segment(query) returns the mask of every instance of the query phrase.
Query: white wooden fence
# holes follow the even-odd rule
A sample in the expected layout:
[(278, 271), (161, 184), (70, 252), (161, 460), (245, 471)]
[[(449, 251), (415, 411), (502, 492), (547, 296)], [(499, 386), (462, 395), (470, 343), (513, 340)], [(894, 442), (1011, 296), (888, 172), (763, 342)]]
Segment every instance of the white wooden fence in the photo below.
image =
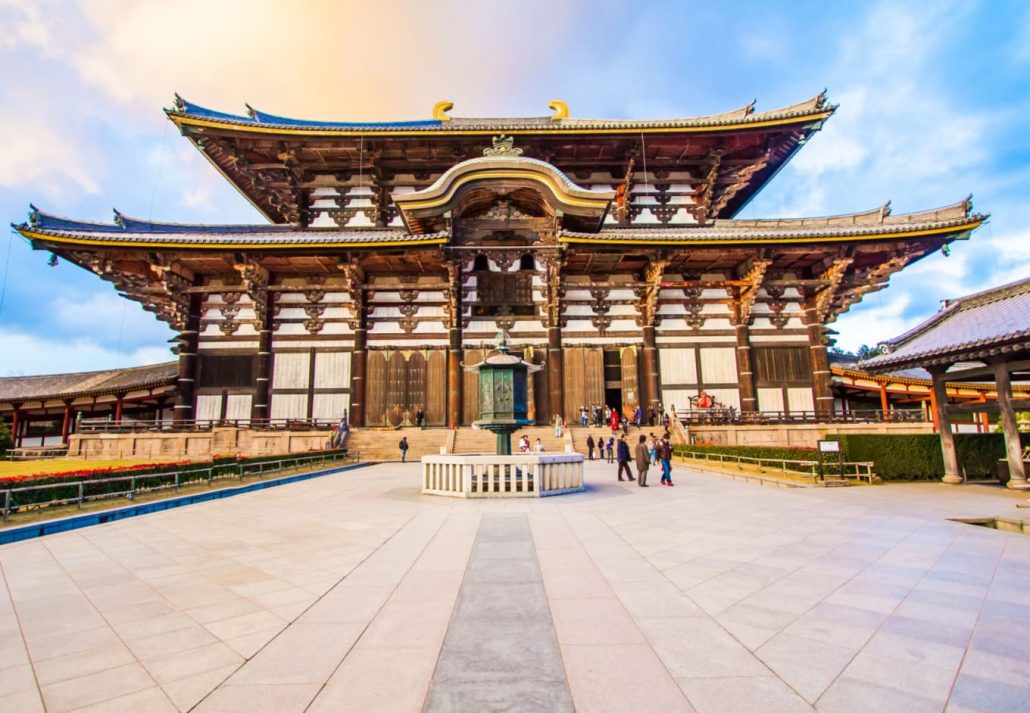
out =
[(583, 456), (578, 454), (532, 454), (507, 456), (485, 455), (440, 455), (426, 456), (421, 459), (423, 470), (423, 494), (468, 498), (542, 497), (584, 491), (583, 474)]

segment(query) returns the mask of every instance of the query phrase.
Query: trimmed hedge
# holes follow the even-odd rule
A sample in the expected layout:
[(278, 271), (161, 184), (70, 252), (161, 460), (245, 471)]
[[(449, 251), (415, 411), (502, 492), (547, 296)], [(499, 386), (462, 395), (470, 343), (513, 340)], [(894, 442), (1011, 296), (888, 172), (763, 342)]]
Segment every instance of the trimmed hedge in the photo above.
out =
[[(936, 481), (942, 477), (944, 468), (939, 436), (935, 434), (851, 434), (826, 436), (831, 440), (839, 440), (845, 461), (876, 463), (873, 472), (884, 480), (905, 481)], [(960, 469), (971, 480), (997, 478), (997, 460), (1005, 457), (1004, 434), (954, 434)], [(674, 447), (675, 454), (706, 453), (762, 458), (794, 460), (818, 460), (816, 449), (777, 447), (747, 446), (698, 446), (678, 445)], [(1024, 447), (1030, 445), (1030, 433), (1023, 433), (1020, 438)], [(831, 453), (827, 461), (836, 458)]]
[[(852, 434), (848, 435), (832, 435), (827, 438), (839, 441), (846, 461), (871, 461), (875, 463), (875, 473), (885, 480), (937, 480), (942, 477), (944, 468), (939, 436), (935, 434)], [(960, 470), (969, 479), (992, 479), (997, 477), (997, 461), (1005, 456), (1004, 434), (954, 434)], [(1021, 440), (1024, 446), (1030, 444), (1030, 434), (1021, 434)]]

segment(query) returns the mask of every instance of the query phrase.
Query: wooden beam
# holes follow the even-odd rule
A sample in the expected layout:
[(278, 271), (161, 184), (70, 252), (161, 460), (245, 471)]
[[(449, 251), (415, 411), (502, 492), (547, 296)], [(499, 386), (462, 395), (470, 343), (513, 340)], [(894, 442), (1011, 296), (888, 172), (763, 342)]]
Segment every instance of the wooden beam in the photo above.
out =
[(933, 379), (931, 394), (931, 407), (935, 423), (939, 432), (945, 471), (942, 480), (948, 484), (961, 484), (963, 480), (960, 472), (951, 424), (946, 407), (947, 399), (943, 370), (934, 368), (931, 372)]
[(1000, 419), (1005, 436), (1006, 451), (1009, 468), (1009, 480), (1007, 486), (1012, 489), (1026, 490), (1030, 487), (1028, 483), (1022, 457), (1022, 450), (1012, 397), (1011, 385), (1008, 366), (1005, 362), (997, 362), (993, 365), (996, 382)]

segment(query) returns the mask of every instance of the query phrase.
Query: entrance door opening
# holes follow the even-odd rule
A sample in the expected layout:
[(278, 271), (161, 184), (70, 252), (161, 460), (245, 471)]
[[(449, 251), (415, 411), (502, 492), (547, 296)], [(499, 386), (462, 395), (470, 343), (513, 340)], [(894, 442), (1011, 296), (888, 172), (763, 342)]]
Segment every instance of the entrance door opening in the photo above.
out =
[(622, 392), (621, 388), (605, 388), (605, 404), (620, 413), (620, 419), (622, 412)]

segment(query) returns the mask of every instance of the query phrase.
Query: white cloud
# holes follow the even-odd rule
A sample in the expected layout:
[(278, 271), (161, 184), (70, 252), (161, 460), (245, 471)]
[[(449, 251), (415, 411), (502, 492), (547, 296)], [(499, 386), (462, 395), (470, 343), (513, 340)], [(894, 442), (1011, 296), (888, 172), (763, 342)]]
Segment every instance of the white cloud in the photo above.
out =
[(75, 372), (121, 368), (169, 361), (175, 358), (168, 350), (157, 347), (144, 347), (125, 353), (102, 346), (94, 340), (86, 338), (69, 339), (65, 337), (51, 338), (8, 329), (0, 329), (0, 351), (4, 356), (3, 363), (0, 367), (0, 376), (12, 376)]
[(143, 310), (139, 304), (118, 296), (109, 285), (99, 285), (96, 293), (84, 295), (65, 292), (54, 298), (48, 313), (64, 333), (72, 335), (104, 335), (103, 340), (94, 338), (97, 342), (107, 345), (121, 343), (131, 345), (171, 338), (172, 334), (168, 326), (157, 320), (155, 316)]
[(27, 114), (24, 110), (0, 111), (0, 123), (5, 129), (0, 135), (0, 186), (10, 188), (36, 184), (47, 199), (56, 203), (75, 193), (97, 194), (100, 189), (95, 177), (95, 169), (90, 159), (91, 150), (72, 138), (67, 130), (54, 124), (49, 117)]
[(866, 296), (868, 306), (863, 310), (843, 314), (832, 327), (841, 334), (836, 339), (836, 345), (844, 350), (854, 352), (863, 344), (872, 345), (903, 333), (923, 320), (906, 315), (911, 299), (908, 294), (903, 293), (894, 295), (889, 299), (877, 300), (878, 293)]

